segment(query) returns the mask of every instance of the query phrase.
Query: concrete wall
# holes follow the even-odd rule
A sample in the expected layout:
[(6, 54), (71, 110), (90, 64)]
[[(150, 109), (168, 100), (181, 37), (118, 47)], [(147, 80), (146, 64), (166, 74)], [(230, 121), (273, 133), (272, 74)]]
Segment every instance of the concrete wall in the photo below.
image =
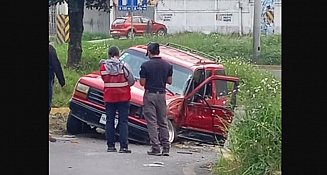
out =
[[(112, 22), (112, 19), (109, 20), (109, 13), (103, 12), (101, 12), (95, 9), (90, 10), (90, 9), (85, 8), (84, 11), (83, 26), (84, 24), (84, 32), (88, 32), (99, 33), (109, 34), (109, 22)], [(112, 16), (111, 14), (110, 16)]]
[[(156, 17), (156, 21), (164, 23), (167, 27), (168, 33), (172, 33), (188, 31), (195, 32), (207, 32), (230, 33), (240, 33), (247, 34), (252, 32), (253, 24), (253, 18), (254, 0), (180, 0), (166, 0), (158, 2), (155, 15)], [(281, 0), (275, 0), (274, 15), (275, 13), (275, 33), (281, 33)]]

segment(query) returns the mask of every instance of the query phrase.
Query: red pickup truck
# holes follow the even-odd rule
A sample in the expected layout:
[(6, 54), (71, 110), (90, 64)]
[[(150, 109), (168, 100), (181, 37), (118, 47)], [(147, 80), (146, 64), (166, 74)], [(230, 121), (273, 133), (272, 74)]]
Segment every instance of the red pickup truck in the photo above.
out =
[[(227, 139), (228, 129), (233, 119), (236, 102), (236, 97), (238, 89), (239, 78), (235, 77), (226, 76), (223, 65), (209, 59), (210, 55), (175, 44), (172, 43), (160, 46), (160, 56), (173, 65), (173, 80), (172, 85), (167, 85), (166, 92), (167, 114), (169, 129), (169, 139), (171, 143), (177, 140), (175, 139), (182, 138), (212, 144), (218, 144), (223, 145)], [(82, 76), (78, 81), (69, 103), (70, 113), (67, 122), (67, 131), (72, 134), (77, 134), (90, 131), (95, 128), (105, 128), (105, 122), (106, 118), (103, 97), (103, 88), (104, 84), (98, 71)], [(140, 143), (149, 144), (148, 134), (143, 112), (143, 97), (144, 89), (137, 81), (131, 88), (131, 104), (129, 114), (129, 139)], [(141, 64), (149, 59), (145, 56), (147, 49), (146, 45), (137, 45), (124, 50), (120, 58), (129, 64), (136, 79), (139, 79), (139, 72)], [(119, 123), (116, 119), (116, 129), (119, 130)]]

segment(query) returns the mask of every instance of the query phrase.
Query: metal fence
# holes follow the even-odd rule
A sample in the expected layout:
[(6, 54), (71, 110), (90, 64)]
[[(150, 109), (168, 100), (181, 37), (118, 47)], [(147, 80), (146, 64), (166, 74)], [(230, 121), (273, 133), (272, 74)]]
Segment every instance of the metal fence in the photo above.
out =
[(52, 36), (56, 35), (56, 6), (54, 5), (52, 6), (50, 6), (49, 9), (49, 36)]

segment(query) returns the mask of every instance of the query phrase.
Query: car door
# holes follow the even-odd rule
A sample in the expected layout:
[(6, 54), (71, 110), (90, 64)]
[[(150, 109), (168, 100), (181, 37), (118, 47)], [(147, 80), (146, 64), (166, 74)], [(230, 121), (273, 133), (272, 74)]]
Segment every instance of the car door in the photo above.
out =
[(142, 25), (143, 25), (141, 21), (141, 18), (139, 17), (133, 17), (133, 27), (135, 31), (136, 36), (137, 35), (139, 35), (143, 34), (144, 31), (142, 31), (142, 27), (143, 29)]
[(149, 20), (151, 19), (145, 17), (141, 17), (142, 23), (141, 30), (143, 31), (143, 35), (145, 33), (152, 33), (152, 24), (153, 26), (152, 20)]
[(236, 96), (238, 84), (239, 79), (235, 77), (231, 77), (218, 75), (213, 75), (206, 79), (190, 92), (185, 96), (183, 107), (184, 107), (184, 114), (182, 121), (182, 127), (191, 130), (211, 134), (211, 133), (224, 136), (227, 134), (229, 124), (232, 122), (233, 116), (233, 110), (235, 106), (236, 102)]

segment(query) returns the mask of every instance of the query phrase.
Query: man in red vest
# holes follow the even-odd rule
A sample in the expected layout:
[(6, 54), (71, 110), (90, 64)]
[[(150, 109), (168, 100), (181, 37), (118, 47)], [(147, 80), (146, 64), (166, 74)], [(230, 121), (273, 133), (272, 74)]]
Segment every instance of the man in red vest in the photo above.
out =
[(106, 131), (107, 145), (108, 147), (107, 152), (116, 152), (115, 143), (115, 133), (114, 122), (116, 114), (117, 110), (119, 114), (119, 123), (120, 153), (131, 153), (131, 150), (128, 149), (128, 118), (131, 95), (130, 90), (131, 92), (130, 86), (132, 86), (135, 81), (130, 68), (128, 64), (123, 62), (119, 60), (119, 51), (117, 47), (110, 47), (108, 53), (109, 59), (99, 61), (101, 65), (100, 70), (101, 76), (104, 82), (104, 99), (106, 111)]

